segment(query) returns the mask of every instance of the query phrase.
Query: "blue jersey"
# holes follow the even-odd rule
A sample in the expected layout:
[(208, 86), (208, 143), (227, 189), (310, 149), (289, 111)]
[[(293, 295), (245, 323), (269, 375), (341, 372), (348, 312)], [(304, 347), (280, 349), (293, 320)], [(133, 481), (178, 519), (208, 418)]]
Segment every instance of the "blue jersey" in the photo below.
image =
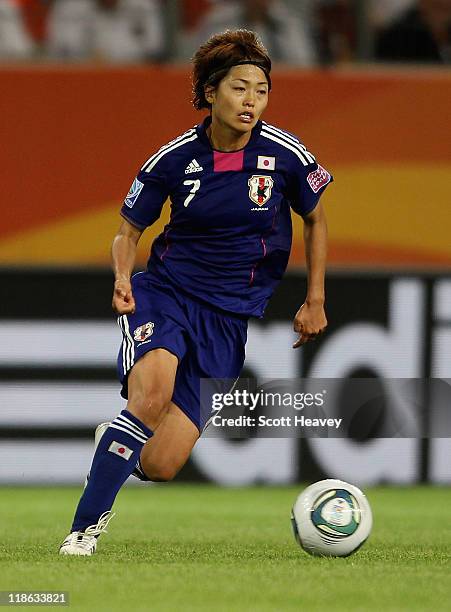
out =
[(294, 135), (261, 121), (256, 124), (247, 145), (239, 151), (219, 152), (212, 148), (206, 133), (211, 117), (206, 117), (205, 121), (162, 147), (145, 162), (126, 197), (121, 212), (124, 218), (140, 229), (150, 226), (159, 218), (164, 203), (169, 196), (171, 203), (170, 221), (153, 243), (147, 269), (163, 282), (169, 283), (189, 295), (225, 311), (246, 316), (261, 317), (268, 301), (286, 269), (292, 242), (291, 208), (303, 217), (314, 209), (327, 184), (333, 180), (330, 174), (316, 162), (314, 157)]

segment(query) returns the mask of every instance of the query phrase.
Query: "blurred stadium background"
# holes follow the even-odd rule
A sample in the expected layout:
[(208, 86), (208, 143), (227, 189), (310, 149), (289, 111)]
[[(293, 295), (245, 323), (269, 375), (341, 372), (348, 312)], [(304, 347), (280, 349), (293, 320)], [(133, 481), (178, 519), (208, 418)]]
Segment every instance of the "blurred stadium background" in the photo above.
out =
[[(117, 413), (122, 405), (115, 377), (115, 360), (120, 334), (110, 309), (112, 275), (109, 269), (109, 246), (119, 223), (119, 207), (138, 168), (152, 151), (201, 119), (190, 107), (189, 58), (198, 41), (214, 30), (246, 25), (257, 30), (276, 58), (270, 106), (265, 119), (299, 135), (333, 174), (336, 181), (324, 197), (331, 232), (327, 293), (328, 331), (321, 340), (299, 352), (291, 351), (291, 320), (304, 297), (305, 277), (300, 219), (295, 219), (295, 241), (288, 274), (271, 304), (265, 320), (251, 322), (245, 372), (264, 377), (312, 377), (451, 378), (451, 128), (450, 115), (451, 99), (451, 4), (448, 0), (338, 1), (331, 0), (226, 2), (202, 0), (98, 0), (0, 0), (0, 159), (2, 214), (0, 229), (0, 273), (2, 292), (0, 323), (0, 484), (81, 483), (91, 460), (93, 427)], [(297, 483), (330, 475), (361, 484), (451, 483), (451, 439), (299, 440), (289, 439), (201, 440), (178, 479), (240, 485)], [(169, 217), (165, 215), (142, 239), (138, 265), (144, 267), (150, 243)]]

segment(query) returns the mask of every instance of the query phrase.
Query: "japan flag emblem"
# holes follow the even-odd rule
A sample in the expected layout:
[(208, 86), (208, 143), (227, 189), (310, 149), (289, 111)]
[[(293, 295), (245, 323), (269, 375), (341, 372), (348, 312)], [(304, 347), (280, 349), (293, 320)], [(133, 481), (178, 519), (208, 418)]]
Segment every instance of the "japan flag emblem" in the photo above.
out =
[(254, 175), (248, 180), (249, 192), (249, 196), (252, 201), (259, 206), (263, 206), (271, 197), (274, 182), (271, 176), (261, 175)]
[(274, 171), (275, 169), (275, 157), (271, 156), (263, 156), (259, 155), (257, 159), (257, 168), (260, 169), (266, 170), (270, 170)]
[(117, 442), (118, 441), (113, 441), (110, 445), (108, 449), (109, 452), (111, 452), (128, 461), (132, 455), (134, 451), (125, 445)]

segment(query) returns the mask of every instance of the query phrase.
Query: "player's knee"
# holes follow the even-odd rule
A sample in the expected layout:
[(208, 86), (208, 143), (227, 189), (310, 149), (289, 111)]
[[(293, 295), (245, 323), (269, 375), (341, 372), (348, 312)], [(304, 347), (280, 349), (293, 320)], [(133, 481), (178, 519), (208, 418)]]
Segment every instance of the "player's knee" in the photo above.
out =
[(154, 390), (150, 391), (138, 390), (130, 398), (128, 404), (128, 409), (135, 414), (146, 424), (151, 425), (159, 421), (168, 409), (170, 404), (170, 399), (165, 391)]
[(164, 414), (168, 410), (170, 402), (170, 398), (165, 391), (155, 390), (148, 393), (145, 400), (146, 404), (146, 409), (149, 415), (155, 416)]

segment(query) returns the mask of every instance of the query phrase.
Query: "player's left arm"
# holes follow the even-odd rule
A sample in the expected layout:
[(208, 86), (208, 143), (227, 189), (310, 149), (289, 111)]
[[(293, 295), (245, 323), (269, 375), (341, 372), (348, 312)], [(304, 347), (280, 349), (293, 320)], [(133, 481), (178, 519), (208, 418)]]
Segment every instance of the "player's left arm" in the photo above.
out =
[(296, 314), (294, 320), (294, 331), (299, 333), (299, 337), (293, 345), (293, 348), (297, 348), (310, 340), (313, 340), (324, 331), (327, 325), (327, 321), (324, 307), (325, 299), (324, 283), (327, 253), (327, 225), (325, 213), (320, 201), (311, 212), (304, 216), (304, 237), (307, 271), (307, 295), (305, 301)]

